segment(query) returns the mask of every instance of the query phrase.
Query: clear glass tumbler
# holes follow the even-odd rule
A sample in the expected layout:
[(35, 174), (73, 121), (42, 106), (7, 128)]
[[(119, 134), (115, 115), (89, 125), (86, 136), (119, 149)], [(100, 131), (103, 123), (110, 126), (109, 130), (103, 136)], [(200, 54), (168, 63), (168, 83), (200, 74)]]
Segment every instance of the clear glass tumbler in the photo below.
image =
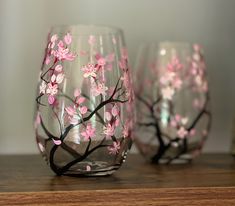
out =
[(191, 45), (187, 43), (165, 42), (158, 44), (145, 45), (140, 49), (136, 63), (135, 73), (136, 115), (135, 142), (141, 153), (149, 160), (155, 163), (185, 163), (189, 161), (198, 154), (199, 154), (206, 139), (210, 128), (211, 118), (209, 100), (208, 83), (206, 73), (206, 67), (201, 46), (197, 45)]
[(36, 101), (35, 123), (34, 123), (37, 143), (40, 151), (54, 172), (58, 175), (79, 175), (94, 176), (111, 174), (121, 166), (131, 145), (132, 140), (131, 137), (133, 121), (132, 110), (133, 93), (128, 64), (128, 56), (124, 41), (123, 32), (119, 29), (101, 26), (76, 25), (74, 26), (61, 26), (53, 27), (49, 34), (43, 62), (40, 73)]

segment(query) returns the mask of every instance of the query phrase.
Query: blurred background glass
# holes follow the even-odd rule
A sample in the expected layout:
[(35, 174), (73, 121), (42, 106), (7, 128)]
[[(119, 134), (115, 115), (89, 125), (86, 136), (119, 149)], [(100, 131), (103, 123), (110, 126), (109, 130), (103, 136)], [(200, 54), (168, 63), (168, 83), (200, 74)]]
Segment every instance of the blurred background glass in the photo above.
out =
[(207, 76), (206, 74), (207, 70), (202, 47), (196, 44), (192, 45), (186, 42), (160, 42), (143, 45), (139, 50), (134, 69), (135, 78), (136, 122), (134, 136), (134, 140), (141, 153), (148, 160), (154, 163), (187, 163), (200, 153), (207, 138), (211, 124), (211, 115)]
[(0, 153), (38, 153), (35, 142), (32, 121), (33, 107), (32, 103), (34, 99), (39, 67), (45, 46), (45, 37), (51, 25), (58, 24), (101, 24), (118, 26), (124, 29), (131, 62), (135, 59), (139, 43), (145, 41), (162, 41), (166, 40), (177, 41), (197, 42), (203, 45), (205, 51), (211, 89), (211, 100), (213, 108), (213, 126), (208, 140), (205, 146), (205, 151), (229, 151), (232, 123), (234, 112), (235, 94), (234, 90), (235, 62), (235, 28), (234, 23), (235, 15), (234, 11), (235, 5), (235, 0), (178, 0), (174, 1), (170, 0), (101, 0), (97, 1), (93, 0), (0, 0), (0, 23), (1, 27), (0, 38), (0, 109)]

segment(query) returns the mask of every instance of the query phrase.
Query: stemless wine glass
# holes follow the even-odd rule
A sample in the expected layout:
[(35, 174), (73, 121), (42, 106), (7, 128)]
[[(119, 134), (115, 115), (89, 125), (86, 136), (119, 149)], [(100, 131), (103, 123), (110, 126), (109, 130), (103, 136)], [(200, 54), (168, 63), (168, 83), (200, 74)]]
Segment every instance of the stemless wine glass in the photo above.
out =
[(135, 78), (139, 80), (135, 83), (137, 125), (135, 131), (136, 144), (142, 154), (149, 160), (155, 163), (185, 163), (189, 161), (200, 152), (208, 134), (210, 126), (211, 118), (209, 102), (208, 83), (206, 77), (206, 69), (201, 46), (197, 45), (191, 45), (187, 43), (163, 42), (158, 45), (157, 44), (145, 45), (141, 48), (137, 60)]
[(54, 172), (58, 175), (81, 175), (94, 176), (111, 174), (121, 166), (131, 145), (132, 119), (132, 108), (133, 93), (131, 81), (129, 73), (127, 49), (126, 50), (122, 30), (110, 27), (82, 25), (76, 25), (74, 26), (61, 26), (53, 27), (48, 37), (48, 41), (41, 70), (36, 100), (35, 126), (37, 143), (40, 151)]

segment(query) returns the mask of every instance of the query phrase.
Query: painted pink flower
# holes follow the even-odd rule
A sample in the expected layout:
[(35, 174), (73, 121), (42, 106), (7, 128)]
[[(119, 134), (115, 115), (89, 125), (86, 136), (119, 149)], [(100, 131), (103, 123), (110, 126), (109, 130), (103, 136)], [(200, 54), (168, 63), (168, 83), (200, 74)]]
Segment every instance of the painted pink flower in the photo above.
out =
[(80, 108), (79, 106), (79, 110), (82, 115), (86, 114), (88, 110), (89, 109), (85, 106), (81, 106)]
[(91, 166), (89, 165), (86, 166), (86, 171), (91, 171)]
[(55, 145), (61, 145), (62, 141), (61, 143), (61, 140), (57, 139), (59, 140), (52, 139)]
[(58, 40), (58, 38), (57, 34), (55, 34), (51, 36), (51, 42), (54, 42)]
[(73, 115), (77, 114), (76, 110), (73, 106), (69, 106), (65, 108), (65, 110), (69, 116), (75, 116)]
[(46, 93), (51, 95), (52, 96), (56, 95), (58, 92), (58, 85), (56, 84), (48, 83), (47, 86), (48, 86), (46, 92)]
[(109, 138), (114, 135), (115, 131), (115, 129), (114, 125), (108, 124), (105, 128), (104, 126), (104, 131), (103, 131), (106, 136), (106, 138)]
[(189, 132), (189, 134), (191, 137), (195, 136), (196, 132), (196, 130), (195, 129), (191, 129)]
[(185, 117), (181, 119), (181, 122), (184, 126), (185, 125), (188, 123), (188, 119), (189, 118)]
[(105, 58), (101, 57), (102, 58), (99, 58), (97, 62), (99, 66), (103, 66), (107, 63), (106, 62)]
[(59, 84), (63, 82), (64, 78), (65, 75), (63, 73), (59, 73), (58, 75), (53, 74), (51, 78), (51, 82)]
[(53, 105), (55, 101), (55, 97), (51, 95), (49, 95), (48, 98), (48, 103), (51, 105)]
[(130, 88), (130, 82), (129, 73), (128, 72), (124, 72), (123, 76), (121, 77), (121, 81), (122, 80), (124, 85), (126, 88)]
[(108, 90), (108, 87), (105, 86), (104, 83), (98, 83), (97, 85), (95, 84), (92, 86), (91, 91), (94, 96), (97, 96), (101, 94), (104, 95), (106, 95), (106, 91)]
[(50, 44), (47, 46), (52, 49), (53, 49), (55, 45), (55, 43), (58, 39), (58, 37), (55, 33), (54, 35), (52, 35)]
[(115, 104), (112, 108), (111, 112), (114, 117), (118, 116), (120, 111), (118, 106)]
[(90, 123), (88, 123), (86, 127), (85, 132), (84, 130), (81, 134), (84, 138), (85, 140), (89, 140), (91, 138), (95, 136), (95, 127), (94, 129)]
[(175, 89), (181, 89), (183, 81), (182, 83), (182, 80), (179, 78), (175, 78), (172, 83), (172, 84)]
[(175, 73), (173, 72), (165, 72), (167, 73), (160, 78), (160, 82), (162, 85), (166, 85), (173, 81), (174, 77), (175, 77)]
[(67, 45), (71, 44), (72, 40), (72, 37), (70, 33), (67, 33), (64, 37), (64, 41)]
[(179, 123), (180, 122), (182, 118), (181, 115), (177, 114), (175, 116), (176, 123), (177, 121)]
[(50, 60), (51, 62), (50, 58), (51, 57), (47, 55), (46, 60), (45, 58), (45, 63), (46, 65), (50, 64)]
[(58, 64), (55, 68), (55, 71), (59, 73), (62, 72), (62, 68), (63, 70), (62, 65)]
[(172, 90), (172, 88), (168, 86), (168, 87), (163, 88), (161, 92), (163, 97), (163, 99), (170, 100), (172, 100), (172, 98), (175, 92), (173, 88)]
[(47, 85), (46, 85), (45, 81), (42, 81), (40, 87), (39, 86), (40, 94), (45, 94), (46, 93), (46, 89)]
[(88, 41), (88, 42), (91, 46), (95, 44), (96, 43), (96, 39), (95, 36), (91, 35), (90, 34)]
[(109, 154), (110, 154), (114, 155), (119, 153), (120, 147), (120, 142), (113, 142), (113, 145), (108, 147)]
[(91, 64), (87, 64), (87, 65), (82, 67), (81, 69), (84, 73), (83, 77), (84, 76), (86, 78), (90, 77), (94, 77), (95, 78), (97, 74), (96, 75), (97, 69), (95, 66), (96, 65)]
[(188, 132), (184, 127), (180, 127), (180, 128), (177, 132), (178, 137), (181, 138), (185, 138), (188, 134)]
[(76, 55), (70, 52), (69, 53), (69, 49), (64, 47), (64, 44), (61, 40), (58, 44), (58, 46), (57, 50), (53, 52), (53, 55), (60, 60), (66, 60), (71, 61), (75, 59)]

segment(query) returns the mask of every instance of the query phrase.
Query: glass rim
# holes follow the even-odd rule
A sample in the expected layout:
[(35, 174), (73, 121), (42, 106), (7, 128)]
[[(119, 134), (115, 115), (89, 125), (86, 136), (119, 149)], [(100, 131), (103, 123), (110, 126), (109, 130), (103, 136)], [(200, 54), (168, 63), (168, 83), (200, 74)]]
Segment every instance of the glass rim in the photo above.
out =
[(106, 25), (92, 24), (75, 24), (69, 25), (64, 24), (60, 25), (55, 25), (51, 26), (50, 31), (49, 33), (52, 34), (56, 33), (57, 34), (65, 34), (69, 32), (74, 36), (88, 36), (92, 35), (97, 36), (107, 36), (120, 34), (123, 35), (123, 31), (121, 28), (113, 26)]

